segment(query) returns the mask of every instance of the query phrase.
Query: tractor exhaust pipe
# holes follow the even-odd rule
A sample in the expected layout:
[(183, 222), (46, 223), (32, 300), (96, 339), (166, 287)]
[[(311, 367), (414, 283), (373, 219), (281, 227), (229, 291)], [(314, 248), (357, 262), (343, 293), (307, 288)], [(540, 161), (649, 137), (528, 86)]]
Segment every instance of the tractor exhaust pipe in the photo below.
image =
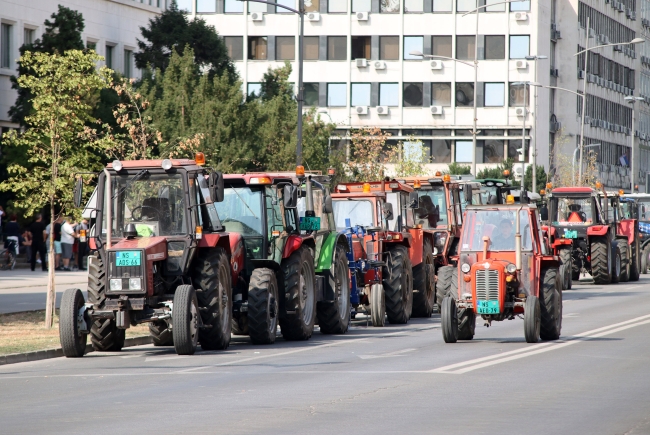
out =
[(314, 208), (313, 193), (312, 186), (311, 175), (307, 177), (306, 184), (306, 209), (305, 216), (311, 216), (311, 217), (315, 216)]

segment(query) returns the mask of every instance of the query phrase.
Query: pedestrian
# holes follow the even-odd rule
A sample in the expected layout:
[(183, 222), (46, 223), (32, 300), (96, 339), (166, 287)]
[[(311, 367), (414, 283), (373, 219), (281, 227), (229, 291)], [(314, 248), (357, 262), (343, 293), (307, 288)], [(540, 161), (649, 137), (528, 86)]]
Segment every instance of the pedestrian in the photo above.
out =
[(36, 258), (37, 252), (40, 257), (42, 270), (47, 271), (47, 263), (45, 259), (47, 235), (45, 230), (45, 226), (42, 214), (38, 214), (35, 221), (30, 226), (30, 231), (32, 235), (32, 253), (30, 259), (31, 270), (34, 271), (36, 264)]
[[(53, 232), (54, 240), (54, 244), (55, 262), (54, 264), (55, 270), (61, 270), (61, 222), (62, 218), (59, 217), (55, 219), (53, 223), (48, 224), (46, 228), (46, 233), (49, 241), (51, 231)], [(47, 245), (48, 253), (50, 249), (50, 245), (48, 240)]]
[(73, 252), (73, 247), (75, 239), (77, 235), (71, 223), (74, 219), (70, 216), (66, 217), (68, 218), (63, 219), (60, 232), (62, 257), (63, 265), (62, 270), (67, 271), (71, 271), (70, 260), (72, 256)]
[(78, 235), (78, 247), (77, 258), (78, 268), (80, 271), (87, 270), (84, 266), (84, 258), (87, 254), (88, 246), (87, 240), (88, 232), (88, 222), (85, 218), (76, 226), (75, 230)]
[(22, 234), (22, 245), (25, 246), (25, 250), (26, 258), (27, 260), (31, 259), (32, 239), (32, 235), (29, 229), (25, 229)]
[(20, 228), (17, 222), (17, 215), (13, 213), (10, 217), (10, 222), (7, 223), (5, 227), (5, 249), (9, 249), (9, 243), (14, 242), (15, 255), (18, 256), (21, 236)]

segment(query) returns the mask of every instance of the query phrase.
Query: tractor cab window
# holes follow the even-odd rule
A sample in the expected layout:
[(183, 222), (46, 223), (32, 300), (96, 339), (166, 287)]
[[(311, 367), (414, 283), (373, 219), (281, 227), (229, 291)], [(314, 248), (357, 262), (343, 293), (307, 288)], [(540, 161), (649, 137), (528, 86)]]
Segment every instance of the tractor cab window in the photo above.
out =
[(374, 215), (372, 202), (367, 200), (357, 200), (337, 199), (333, 201), (333, 207), (336, 227), (337, 231), (341, 231), (347, 228), (346, 219), (350, 219), (350, 223), (353, 227), (357, 225), (365, 227), (375, 227)]
[[(320, 218), (320, 230), (327, 230), (329, 227), (328, 222), (328, 218), (327, 214), (323, 213), (324, 193), (322, 190), (316, 187), (313, 187), (312, 192), (313, 193), (314, 209), (315, 216)], [(298, 201), (297, 210), (298, 208), (299, 217), (305, 217), (306, 207), (306, 197), (300, 197)]]
[(550, 217), (553, 222), (563, 225), (589, 225), (593, 223), (592, 205), (592, 201), (590, 197), (579, 198), (573, 197), (557, 197), (556, 215)]
[[(507, 210), (471, 210), (467, 211), (465, 224), (463, 227), (462, 246), (462, 250), (467, 251), (483, 251), (483, 238), (487, 237), (489, 243), (488, 248), (491, 251), (515, 251), (516, 216), (517, 210), (513, 209)], [(533, 244), (533, 237), (531, 227), (530, 218), (527, 210), (520, 210), (519, 214), (522, 245), (522, 250), (531, 252)]]
[(215, 204), (219, 216), (222, 224), (227, 232), (233, 232), (241, 234), (244, 239), (247, 257), (260, 259), (265, 257), (263, 250), (264, 235), (262, 207), (263, 187), (251, 187), (243, 185), (229, 184), (226, 181), (224, 192), (224, 201)]
[(268, 234), (271, 238), (273, 231), (277, 231), (284, 232), (284, 226), (282, 218), (282, 210), (280, 204), (281, 199), (279, 198), (278, 189), (272, 186), (268, 186), (265, 190), (265, 200), (267, 217), (268, 227)]
[[(131, 224), (135, 225), (138, 236), (142, 237), (186, 235), (187, 231), (185, 193), (182, 174), (153, 174), (145, 171), (136, 175), (130, 174), (112, 176), (111, 185), (112, 193), (105, 195), (105, 202), (110, 201), (112, 205), (112, 237), (123, 237), (123, 231), (126, 225)], [(104, 213), (103, 233), (106, 234), (107, 222), (107, 213)]]
[(420, 191), (419, 206), (415, 211), (415, 223), (420, 225), (426, 229), (433, 229), (439, 226), (447, 226), (448, 222), (447, 215), (447, 205), (445, 189), (441, 186), (434, 186), (433, 189)]

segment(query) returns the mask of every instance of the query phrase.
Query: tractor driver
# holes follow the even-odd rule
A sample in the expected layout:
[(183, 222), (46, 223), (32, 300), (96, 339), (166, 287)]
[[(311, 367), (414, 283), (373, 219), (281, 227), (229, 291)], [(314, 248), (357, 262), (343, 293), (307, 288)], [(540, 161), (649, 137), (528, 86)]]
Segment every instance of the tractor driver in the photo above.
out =
[(491, 245), (491, 249), (496, 250), (506, 250), (504, 251), (514, 250), (515, 242), (513, 230), (513, 225), (512, 221), (508, 219), (505, 219), (500, 222), (499, 227), (499, 232), (492, 236)]

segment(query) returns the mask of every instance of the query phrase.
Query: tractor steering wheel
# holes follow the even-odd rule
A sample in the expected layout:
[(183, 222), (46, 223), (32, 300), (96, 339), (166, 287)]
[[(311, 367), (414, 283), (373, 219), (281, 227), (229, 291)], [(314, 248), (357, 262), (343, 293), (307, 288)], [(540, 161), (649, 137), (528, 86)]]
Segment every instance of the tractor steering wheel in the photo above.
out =
[[(134, 221), (142, 221), (142, 210), (143, 208), (147, 208), (153, 210), (156, 214), (158, 218), (159, 221), (160, 219), (160, 211), (156, 208), (150, 206), (142, 205), (143, 206), (138, 206), (133, 209), (131, 213), (131, 216)], [(137, 218), (136, 216), (136, 211), (137, 211), (140, 210), (140, 214)]]

